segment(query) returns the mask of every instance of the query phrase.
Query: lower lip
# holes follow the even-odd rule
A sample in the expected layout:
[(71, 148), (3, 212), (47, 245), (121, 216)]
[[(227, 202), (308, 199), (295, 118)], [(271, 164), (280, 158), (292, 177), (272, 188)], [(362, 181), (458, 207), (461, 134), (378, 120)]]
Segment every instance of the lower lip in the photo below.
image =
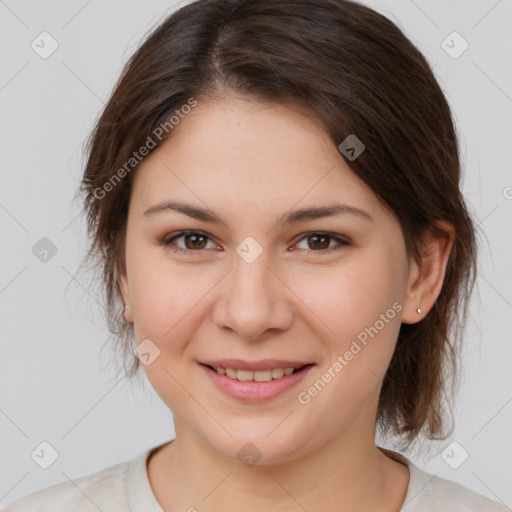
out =
[(312, 364), (304, 367), (296, 373), (266, 382), (246, 381), (240, 381), (217, 373), (204, 364), (200, 364), (201, 367), (217, 388), (226, 394), (234, 398), (247, 402), (259, 402), (271, 399), (290, 389), (299, 383), (314, 365)]

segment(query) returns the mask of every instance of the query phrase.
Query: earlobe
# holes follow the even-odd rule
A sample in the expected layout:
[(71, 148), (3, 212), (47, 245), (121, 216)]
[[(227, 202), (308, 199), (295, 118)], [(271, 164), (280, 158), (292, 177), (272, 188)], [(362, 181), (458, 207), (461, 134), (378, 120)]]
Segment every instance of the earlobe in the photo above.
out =
[(455, 236), (455, 230), (452, 224), (439, 220), (436, 224), (440, 232), (430, 228), (426, 233), (422, 242), (422, 248), (420, 261), (411, 261), (402, 318), (402, 323), (411, 324), (419, 322), (428, 314), (441, 292), (448, 263)]
[(125, 274), (121, 274), (118, 281), (119, 283), (119, 287), (124, 305), (123, 311), (122, 313), (124, 318), (126, 322), (133, 323), (133, 312), (131, 306), (131, 302), (128, 290), (129, 290), (128, 285), (127, 278)]

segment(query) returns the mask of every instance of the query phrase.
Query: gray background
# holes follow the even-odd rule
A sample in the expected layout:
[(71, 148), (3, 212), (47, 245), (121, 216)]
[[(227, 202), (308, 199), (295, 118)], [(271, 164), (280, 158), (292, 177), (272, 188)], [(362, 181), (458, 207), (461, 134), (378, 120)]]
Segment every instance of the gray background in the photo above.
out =
[[(107, 2), (74, 0), (48, 2), (0, 0), (0, 32), (2, 65), (0, 69), (1, 147), (0, 225), (1, 229), (0, 302), (1, 327), (0, 348), (0, 507), (40, 488), (78, 477), (134, 457), (147, 449), (173, 437), (172, 416), (147, 383), (142, 389), (114, 376), (113, 367), (101, 347), (108, 334), (102, 319), (100, 294), (89, 278), (76, 272), (86, 248), (85, 225), (73, 196), (79, 183), (82, 163), (81, 146), (121, 71), (121, 67), (150, 28), (179, 4), (166, 1), (111, 0)], [(510, 372), (512, 349), (509, 321), (512, 315), (512, 276), (509, 269), (512, 246), (512, 178), (509, 154), (512, 137), (512, 40), (511, 36), (512, 4), (511, 0), (455, 1), (398, 0), (366, 2), (395, 21), (428, 58), (450, 102), (460, 135), (465, 176), (464, 191), (483, 234), (478, 282), (465, 342), (463, 384), (456, 402), (455, 429), (449, 440), (434, 443), (430, 454), (406, 453), (423, 469), (461, 483), (482, 494), (512, 506), (511, 465), (512, 390)], [(30, 456), (43, 440), (51, 444), (60, 456), (48, 469), (41, 469)], [(42, 59), (30, 46), (42, 31), (48, 31), (60, 46), (48, 59)], [(440, 44), (455, 30), (469, 43), (469, 48), (456, 59), (447, 54)], [(470, 454), (456, 470), (448, 465), (441, 455), (454, 440)], [(56, 254), (43, 263), (31, 250), (45, 236), (58, 248)], [(449, 41), (453, 52), (461, 48), (459, 40)], [(461, 450), (457, 445), (451, 455), (460, 458)]]

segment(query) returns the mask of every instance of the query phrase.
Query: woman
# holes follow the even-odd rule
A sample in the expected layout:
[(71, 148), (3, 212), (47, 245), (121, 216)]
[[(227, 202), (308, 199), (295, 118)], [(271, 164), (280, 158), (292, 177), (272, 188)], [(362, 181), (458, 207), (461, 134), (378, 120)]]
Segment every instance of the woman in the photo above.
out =
[(449, 106), (424, 57), (391, 21), (367, 7), (347, 0), (208, 0), (200, 0), (183, 7), (163, 22), (131, 58), (91, 137), (82, 185), (92, 245), (91, 253), (103, 270), (110, 326), (125, 357), (126, 372), (132, 377), (142, 368), (155, 390), (174, 415), (175, 440), (152, 448), (131, 461), (35, 493), (7, 507), (7, 512), (30, 510), (258, 511), (271, 509), (285, 512), (298, 510), (390, 512), (434, 510), (499, 511), (508, 509), (458, 484), (425, 473), (400, 453), (375, 445), (376, 431), (396, 437), (404, 448), (423, 435), (430, 439), (446, 438), (445, 399), (456, 376), (459, 338), (475, 274), (476, 247), (474, 227), (461, 194), (458, 146)]

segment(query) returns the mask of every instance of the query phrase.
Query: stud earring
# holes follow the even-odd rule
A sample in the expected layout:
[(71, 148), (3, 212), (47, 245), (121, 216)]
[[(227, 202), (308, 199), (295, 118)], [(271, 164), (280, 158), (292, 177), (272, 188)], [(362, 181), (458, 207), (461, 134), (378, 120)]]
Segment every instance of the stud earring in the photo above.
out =
[(418, 307), (417, 310), (417, 312), (420, 316), (422, 313), (422, 312), (421, 308)]

